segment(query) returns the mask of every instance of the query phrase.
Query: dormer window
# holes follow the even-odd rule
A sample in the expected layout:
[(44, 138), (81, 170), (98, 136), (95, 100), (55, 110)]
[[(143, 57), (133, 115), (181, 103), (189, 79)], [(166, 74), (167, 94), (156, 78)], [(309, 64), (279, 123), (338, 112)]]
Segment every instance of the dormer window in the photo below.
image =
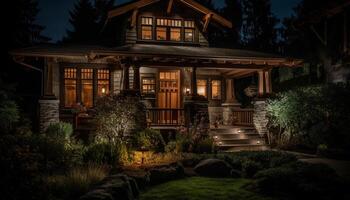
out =
[(139, 38), (142, 40), (155, 40), (160, 41), (183, 42), (188, 42), (193, 43), (195, 40), (195, 28), (194, 21), (190, 20), (174, 19), (161, 18), (145, 17), (141, 17), (141, 21), (140, 28), (141, 29)]
[(141, 20), (141, 36), (142, 40), (151, 40), (153, 39), (152, 28), (153, 22), (153, 18), (149, 17), (142, 17)]
[(193, 42), (194, 40), (194, 31), (195, 33), (194, 29), (195, 31), (194, 26), (194, 22), (192, 21), (184, 21), (184, 28), (185, 26), (184, 35), (185, 33), (184, 38), (185, 42)]

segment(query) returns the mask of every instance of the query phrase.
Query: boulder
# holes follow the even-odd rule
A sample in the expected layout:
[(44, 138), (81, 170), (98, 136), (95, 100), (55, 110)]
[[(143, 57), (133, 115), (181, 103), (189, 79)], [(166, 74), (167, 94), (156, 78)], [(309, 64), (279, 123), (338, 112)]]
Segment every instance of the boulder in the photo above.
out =
[(200, 162), (200, 163), (195, 166), (194, 170), (197, 174), (201, 176), (212, 177), (231, 177), (231, 175), (232, 167), (226, 162), (222, 160), (216, 159), (207, 159)]
[(137, 198), (139, 194), (139, 190), (136, 182), (133, 178), (129, 177), (124, 174), (115, 174), (117, 175), (112, 175), (108, 177), (101, 181), (101, 183), (92, 190), (80, 198), (82, 200), (112, 200), (116, 199), (121, 200), (133, 200)]
[(150, 181), (150, 173), (146, 171), (142, 170), (130, 170), (128, 171), (124, 171), (123, 173), (132, 178), (135, 180), (139, 189), (143, 189), (147, 186), (149, 185)]
[(181, 164), (177, 163), (176, 163), (169, 165), (151, 169), (150, 172), (150, 182), (153, 186), (154, 185), (166, 182), (172, 180), (178, 179), (184, 177), (184, 168)]

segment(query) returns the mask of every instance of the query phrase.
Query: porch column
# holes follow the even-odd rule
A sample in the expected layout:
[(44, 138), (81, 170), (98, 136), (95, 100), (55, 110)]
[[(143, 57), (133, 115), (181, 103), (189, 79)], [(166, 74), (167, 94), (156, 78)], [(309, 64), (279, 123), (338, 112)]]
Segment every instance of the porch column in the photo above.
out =
[(196, 96), (198, 95), (197, 92), (197, 84), (196, 71), (196, 67), (193, 67), (192, 70), (192, 82), (191, 80), (192, 88), (192, 96)]
[(267, 95), (271, 94), (272, 90), (271, 77), (271, 70), (260, 70), (262, 71), (258, 71), (258, 78), (259, 76), (258, 83), (258, 97), (265, 97)]
[(235, 96), (234, 83), (234, 79), (230, 78), (226, 79), (226, 99), (225, 103), (228, 104), (236, 104), (238, 103), (236, 98)]
[(123, 90), (128, 90), (130, 89), (129, 82), (129, 71), (130, 65), (131, 64), (128, 63), (124, 64), (123, 69)]
[(136, 91), (140, 91), (140, 65), (137, 64), (133, 66), (134, 75), (133, 78), (133, 89)]
[(43, 83), (43, 95), (39, 101), (39, 117), (40, 133), (44, 133), (49, 126), (51, 124), (59, 122), (59, 101), (54, 94), (53, 87), (53, 69), (54, 61), (50, 59), (45, 59), (45, 63), (43, 77), (44, 82)]

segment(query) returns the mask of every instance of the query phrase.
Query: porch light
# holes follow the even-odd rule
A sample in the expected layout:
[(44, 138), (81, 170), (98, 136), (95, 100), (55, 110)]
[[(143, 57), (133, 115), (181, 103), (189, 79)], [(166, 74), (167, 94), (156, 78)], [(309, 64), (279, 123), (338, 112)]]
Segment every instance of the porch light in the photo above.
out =
[(186, 88), (185, 92), (186, 90), (186, 94), (190, 94), (190, 89), (188, 88)]
[(260, 144), (262, 142), (258, 141), (257, 140), (257, 144)]
[(214, 139), (217, 140), (218, 138), (218, 136), (214, 136)]
[(241, 133), (242, 133), (242, 130), (239, 130), (236, 132)]
[(101, 94), (105, 94), (106, 92), (106, 88), (103, 87), (101, 92), (103, 93)]

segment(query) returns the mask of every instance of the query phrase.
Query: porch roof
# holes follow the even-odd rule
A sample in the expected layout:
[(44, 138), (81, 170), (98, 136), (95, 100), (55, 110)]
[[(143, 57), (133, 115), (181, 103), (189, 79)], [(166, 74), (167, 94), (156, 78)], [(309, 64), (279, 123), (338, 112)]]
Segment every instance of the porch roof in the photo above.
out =
[(288, 58), (278, 55), (246, 50), (236, 49), (215, 48), (205, 47), (181, 46), (162, 45), (150, 44), (136, 44), (117, 47), (90, 46), (74, 45), (60, 45), (48, 44), (19, 49), (11, 51), (10, 54), (14, 56), (35, 57), (55, 57), (59, 58), (70, 57), (82, 57), (87, 58), (90, 60), (108, 57), (113, 57), (119, 60), (129, 58), (140, 61), (143, 59), (148, 59), (148, 62), (157, 61), (166, 59), (167, 61), (182, 60), (181, 65), (186, 60), (188, 64), (195, 63), (199, 60), (209, 62), (214, 61), (221, 64), (226, 63), (240, 65), (252, 65), (252, 64), (264, 66), (290, 66), (288, 67), (300, 66), (303, 61), (299, 59)]

